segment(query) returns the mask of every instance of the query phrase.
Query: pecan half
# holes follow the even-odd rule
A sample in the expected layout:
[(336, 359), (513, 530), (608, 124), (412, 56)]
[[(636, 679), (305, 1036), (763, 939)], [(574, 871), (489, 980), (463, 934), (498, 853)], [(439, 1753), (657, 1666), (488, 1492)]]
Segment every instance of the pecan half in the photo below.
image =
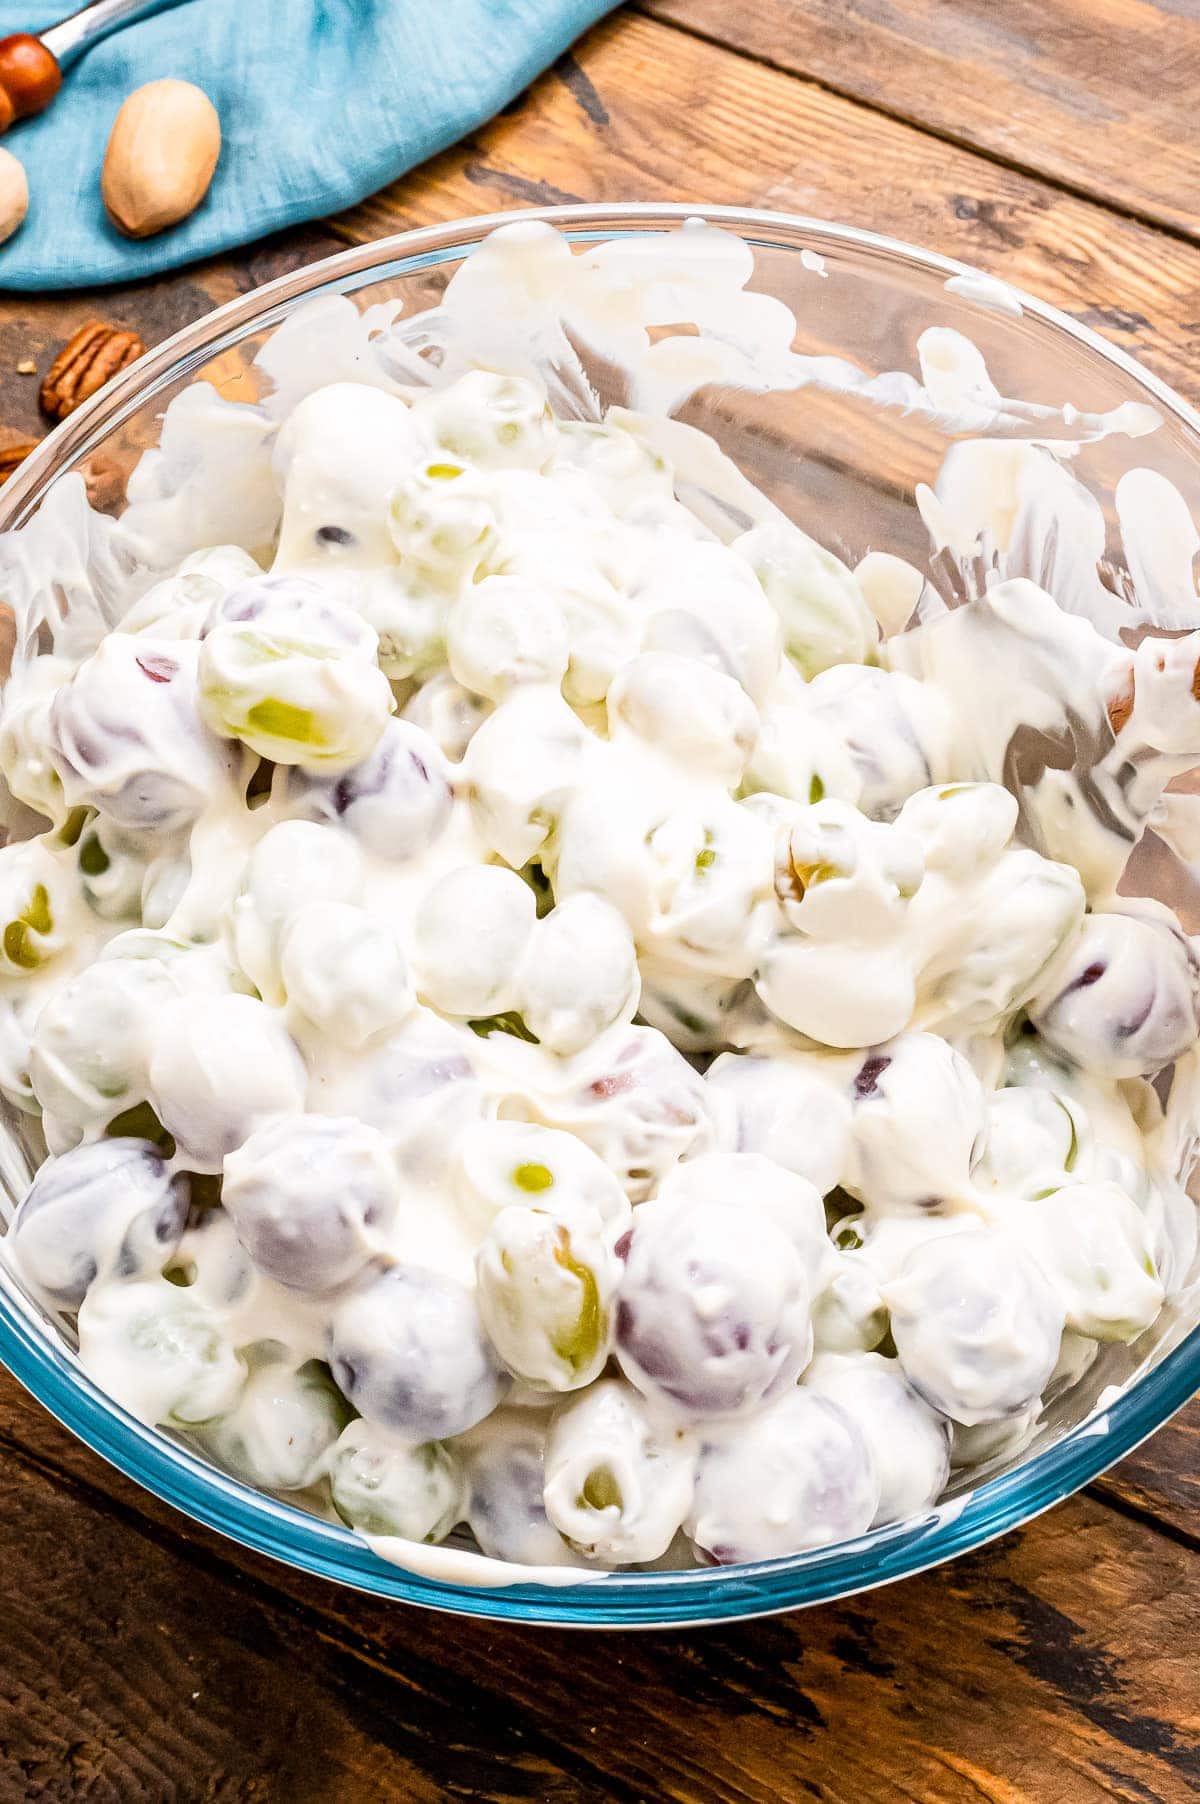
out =
[(0, 482), (5, 481), (36, 447), (37, 441), (30, 439), (18, 439), (6, 445), (0, 445)]
[(1132, 715), (1135, 698), (1135, 684), (1133, 668), (1130, 668), (1127, 678), (1120, 691), (1108, 699), (1107, 706), (1108, 719), (1114, 736), (1118, 736)]
[(84, 478), (89, 505), (97, 512), (114, 513), (125, 497), (126, 472), (116, 460), (98, 450), (79, 468)]
[(144, 353), (146, 347), (135, 333), (94, 319), (81, 327), (64, 346), (55, 359), (41, 384), (40, 400), (43, 410), (54, 419), (64, 419), (108, 381)]

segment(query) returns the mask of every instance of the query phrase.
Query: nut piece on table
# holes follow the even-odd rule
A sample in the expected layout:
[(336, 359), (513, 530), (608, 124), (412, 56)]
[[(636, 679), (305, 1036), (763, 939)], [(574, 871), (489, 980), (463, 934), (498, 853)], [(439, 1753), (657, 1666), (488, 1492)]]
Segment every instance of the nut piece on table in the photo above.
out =
[(152, 235), (186, 218), (200, 204), (210, 185), (221, 149), (220, 118), (208, 97), (192, 83), (169, 79), (152, 82), (131, 93), (119, 109), (107, 146), (101, 177), (102, 198), (111, 223), (121, 232), (136, 239)]
[(62, 71), (54, 55), (39, 38), (28, 33), (16, 33), (0, 39), (0, 132), (5, 131), (16, 120), (42, 111), (56, 95), (61, 85)]
[(16, 157), (0, 147), (0, 244), (11, 237), (24, 221), (28, 210), (28, 184), (24, 167)]
[(26, 438), (22, 438), (0, 446), (0, 482), (4, 482), (36, 447), (38, 441)]
[(42, 409), (53, 418), (62, 420), (117, 374), (145, 352), (146, 346), (134, 332), (98, 321), (89, 321), (77, 331), (58, 354), (42, 382), (39, 396)]

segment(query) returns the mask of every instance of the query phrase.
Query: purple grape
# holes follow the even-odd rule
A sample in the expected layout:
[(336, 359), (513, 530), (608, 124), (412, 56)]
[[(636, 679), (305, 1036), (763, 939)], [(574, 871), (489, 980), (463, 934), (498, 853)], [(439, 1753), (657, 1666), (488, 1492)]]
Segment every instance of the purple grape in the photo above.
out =
[(1087, 916), (1068, 954), (1056, 961), (1049, 980), (1029, 1005), (1029, 1017), (1049, 1046), (1100, 1077), (1116, 1079), (1156, 1073), (1194, 1044), (1200, 1027), (1200, 973), (1188, 941), (1172, 921), (1131, 915), (1095, 913)]
[(390, 1147), (378, 1130), (352, 1119), (304, 1114), (280, 1117), (257, 1129), (224, 1163), (223, 1201), (241, 1243), (260, 1271), (286, 1286), (314, 1293), (332, 1289), (356, 1276), (377, 1249), (396, 1209), (397, 1185)]
[(750, 1411), (795, 1382), (812, 1353), (809, 1286), (799, 1251), (772, 1218), (741, 1196), (715, 1203), (682, 1195), (642, 1205), (636, 1212), (619, 1285), (615, 1319), (616, 1354), (628, 1379), (649, 1398), (664, 1401), (691, 1417), (710, 1418)]
[(187, 1218), (188, 1188), (184, 1179), (170, 1177), (164, 1160), (153, 1144), (139, 1139), (113, 1138), (83, 1145), (43, 1164), (18, 1211), (11, 1231), (19, 1271), (41, 1295), (65, 1307), (78, 1308), (99, 1270), (120, 1278), (144, 1277), (161, 1271), (179, 1243)]
[(483, 1332), (472, 1292), (456, 1281), (420, 1267), (397, 1266), (347, 1295), (334, 1311), (329, 1328), (329, 1360), (337, 1384), (364, 1417), (416, 1441), (439, 1440), (465, 1431), (493, 1411), (509, 1385)]
[(447, 765), (434, 740), (420, 728), (404, 719), (390, 720), (367, 759), (328, 782), (308, 782), (304, 790), (317, 818), (338, 822), (352, 832), (367, 849), (388, 860), (404, 860), (417, 856), (438, 838), (450, 817), (452, 794)]

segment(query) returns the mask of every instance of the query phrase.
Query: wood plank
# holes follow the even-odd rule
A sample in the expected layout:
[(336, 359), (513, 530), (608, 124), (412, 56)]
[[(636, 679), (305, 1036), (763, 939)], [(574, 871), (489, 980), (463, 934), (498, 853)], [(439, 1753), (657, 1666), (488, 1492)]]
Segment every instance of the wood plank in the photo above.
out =
[[(38, 411), (39, 382), (60, 348), (84, 322), (96, 318), (135, 330), (150, 347), (230, 299), (305, 264), (344, 248), (343, 241), (321, 223), (281, 234), (229, 256), (211, 259), (176, 274), (104, 289), (10, 295), (0, 301), (0, 444), (43, 436), (52, 424)], [(20, 371), (19, 364), (34, 362), (34, 371)]]
[[(175, 1546), (127, 1529), (86, 1498), (10, 1457), (0, 1463), (0, 1504), (6, 1527), (3, 1573), (4, 1658), (0, 1665), (0, 1797), (16, 1801), (88, 1799), (92, 1804), (263, 1804), (271, 1800), (440, 1800), (446, 1794), (406, 1753), (394, 1723), (399, 1699), (392, 1678), (319, 1636), (287, 1605), (262, 1596), (249, 1600), (233, 1575), (202, 1574)], [(553, 1777), (550, 1764), (521, 1754), (514, 1764), (525, 1785)], [(486, 1774), (489, 1751), (481, 1746), (477, 1768)]]
[(1200, 146), (1192, 117), (1200, 78), (1200, 14), (1175, 0), (738, 0), (640, 0), (643, 10), (975, 148), (1195, 238), (1200, 237)]
[(331, 222), (351, 241), (478, 212), (576, 201), (659, 200), (739, 203), (816, 215), (888, 232), (983, 267), (1051, 301), (1139, 356), (1166, 379), (1197, 392), (1194, 333), (1200, 314), (1200, 253), (1191, 245), (892, 120), (867, 107), (725, 51), (654, 20), (621, 13), (591, 32), (568, 58), (483, 131)]
[(721, 50), (653, 20), (622, 13), (589, 34), (574, 53), (482, 132), (334, 221), (158, 281), (87, 295), (6, 298), (0, 305), (0, 435), (12, 437), (38, 431), (35, 377), (16, 374), (17, 363), (33, 357), (40, 371), (75, 325), (95, 313), (135, 326), (152, 343), (217, 302), (347, 241), (474, 213), (574, 200), (661, 199), (734, 202), (807, 212), (895, 233), (982, 266), (1045, 297), (1106, 334), (1185, 390), (1197, 391), (1192, 335), (1200, 312), (1200, 254), (1191, 246), (898, 123), (865, 107)]
[[(70, 1697), (83, 1712), (68, 1741), (121, 1773), (122, 1792), (96, 1786), (82, 1795), (137, 1804), (152, 1797), (424, 1798), (417, 1773), (442, 1797), (776, 1804), (813, 1797), (835, 1804), (980, 1804), (1185, 1803), (1200, 1782), (1200, 1684), (1190, 1652), (1200, 1635), (1194, 1556), (1159, 1533), (1083, 1497), (956, 1565), (819, 1611), (682, 1635), (583, 1637), (420, 1614), (304, 1578), (197, 1529), (108, 1469), (5, 1381), (0, 1381), (0, 1504), (7, 1526), (0, 1593), (11, 1631), (0, 1687), (0, 1762), (18, 1748), (23, 1771), (54, 1772)], [(170, 1763), (203, 1757), (229, 1791), (154, 1791)], [(115, 1764), (144, 1723), (146, 1768)], [(281, 1778), (249, 1787), (278, 1761)]]
[[(17, 1798), (373, 1800), (395, 1798), (689, 1799), (980, 1800), (1017, 1804), (1116, 1798), (1172, 1804), (1196, 1792), (1197, 1682), (1183, 1651), (1197, 1642), (1194, 1555), (1088, 1496), (958, 1566), (832, 1610), (689, 1637), (567, 1638), (419, 1616), (309, 1582), (192, 1528), (87, 1454), (3, 1379), (0, 1383), (0, 1476), (11, 1643), (0, 1684), (0, 1796)], [(662, 25), (623, 16), (597, 33), (493, 127), (339, 223), (342, 238), (498, 207), (580, 198), (680, 197), (796, 207), (900, 232), (986, 266), (1071, 307), (1186, 386), (1199, 269), (1192, 248), (782, 75), (746, 64)], [(320, 227), (163, 282), (94, 297), (12, 298), (0, 310), (0, 422), (28, 431), (35, 379), (15, 376), (16, 361), (47, 353), (92, 313), (137, 324), (150, 343), (226, 297), (332, 246)], [(1195, 1523), (1195, 1409), (1102, 1484), (1124, 1508), (1156, 1514), (1180, 1535)]]
[(1096, 1494), (1123, 1507), (1148, 1516), (1167, 1527), (1200, 1550), (1200, 1396), (1092, 1487)]

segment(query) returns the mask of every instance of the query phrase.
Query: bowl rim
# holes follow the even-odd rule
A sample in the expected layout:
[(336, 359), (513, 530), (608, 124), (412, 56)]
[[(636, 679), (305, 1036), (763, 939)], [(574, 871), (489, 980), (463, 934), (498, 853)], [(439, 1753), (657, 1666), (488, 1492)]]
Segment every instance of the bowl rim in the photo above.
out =
[(4, 1269), (0, 1290), (0, 1362), (58, 1422), (116, 1469), (186, 1516), (279, 1563), (371, 1594), (469, 1617), (584, 1628), (700, 1627), (841, 1600), (926, 1571), (1024, 1525), (1077, 1491), (1151, 1435), (1188, 1402), (1200, 1383), (1200, 1326), (1195, 1327), (1158, 1364), (1033, 1458), (914, 1519), (812, 1552), (747, 1565), (658, 1572), (613, 1571), (550, 1586), (517, 1581), (500, 1587), (453, 1583), (380, 1559), (353, 1531), (232, 1478), (181, 1442), (134, 1418), (94, 1383), (71, 1350), (52, 1338)]
[(619, 235), (624, 226), (648, 230), (659, 220), (665, 230), (695, 219), (732, 228), (753, 245), (755, 233), (778, 231), (821, 239), (829, 244), (889, 253), (949, 280), (960, 277), (1002, 289), (1019, 303), (1023, 312), (1058, 330), (1141, 385), (1153, 399), (1200, 438), (1200, 412), (1138, 360), (1062, 310), (1014, 284), (975, 266), (886, 234), (812, 216), (724, 204), (665, 202), (612, 202), (522, 208), (460, 218), (367, 241), (282, 274), (210, 310), (146, 351), (52, 429), (0, 488), (0, 532), (22, 522), (44, 476), (69, 456), (82, 454), (91, 431), (100, 423), (114, 423), (156, 383), (179, 372), (183, 357), (215, 354), (218, 339), (245, 326), (268, 327), (273, 309), (301, 299), (307, 291), (372, 273), (381, 280), (378, 265), (470, 248), (494, 229), (510, 224), (543, 222), (564, 229), (572, 240)]
[[(379, 1596), (473, 1617), (590, 1628), (692, 1626), (754, 1617), (851, 1596), (927, 1569), (1018, 1527), (1085, 1485), (1163, 1425), (1200, 1387), (1200, 1326), (1195, 1327), (1151, 1368), (1030, 1460), (917, 1518), (837, 1546), (754, 1565), (664, 1572), (613, 1572), (562, 1585), (510, 1584), (493, 1590), (434, 1579), (380, 1559), (351, 1531), (239, 1482), (162, 1433), (137, 1421), (92, 1382), (69, 1349), (46, 1332), (37, 1313), (4, 1281), (0, 1285), (0, 1361), (58, 1421), (118, 1470), (192, 1519), (284, 1564)], [(726, 205), (640, 202), (516, 209), (424, 226), (357, 245), (286, 273), (206, 313), (148, 351), (50, 432), (0, 489), (0, 531), (22, 523), (41, 499), (44, 486), (154, 392), (251, 330), (266, 330), (310, 295), (372, 280), (464, 253), (500, 225), (544, 221), (582, 242), (677, 226), (696, 217), (734, 230), (749, 243), (778, 236), (889, 254), (945, 279), (964, 277), (1000, 285), (1030, 314), (1121, 371), (1194, 435), (1200, 458), (1200, 413), (1127, 353), (1050, 304), (976, 267), (881, 233), (808, 216)]]

